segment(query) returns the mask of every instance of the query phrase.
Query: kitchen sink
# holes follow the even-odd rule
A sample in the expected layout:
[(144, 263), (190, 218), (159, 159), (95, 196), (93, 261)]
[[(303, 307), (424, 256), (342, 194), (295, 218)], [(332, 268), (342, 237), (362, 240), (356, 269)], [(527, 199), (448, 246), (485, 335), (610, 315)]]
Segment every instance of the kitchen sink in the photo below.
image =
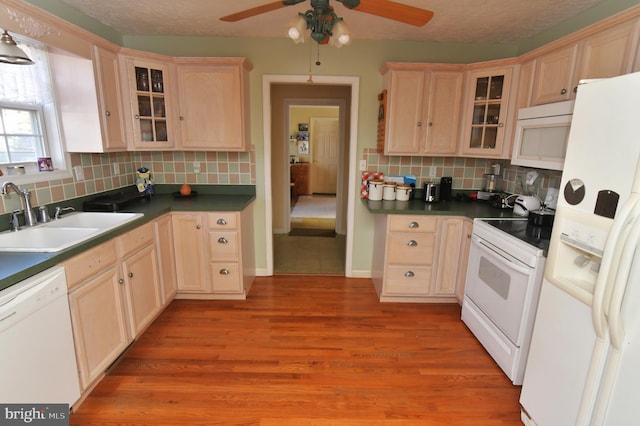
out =
[(109, 231), (143, 216), (143, 213), (106, 213), (79, 212), (66, 215), (59, 219), (32, 227), (13, 232), (9, 231), (0, 233), (0, 252), (57, 252)]

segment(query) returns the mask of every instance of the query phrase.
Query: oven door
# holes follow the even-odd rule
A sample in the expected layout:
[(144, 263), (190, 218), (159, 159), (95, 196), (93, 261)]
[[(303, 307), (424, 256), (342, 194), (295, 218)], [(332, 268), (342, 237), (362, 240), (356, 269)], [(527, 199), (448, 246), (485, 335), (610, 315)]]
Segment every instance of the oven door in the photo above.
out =
[(524, 333), (521, 332), (522, 320), (532, 269), (506, 252), (473, 235), (470, 250), (467, 279), (465, 287), (465, 294), (515, 345), (521, 346)]

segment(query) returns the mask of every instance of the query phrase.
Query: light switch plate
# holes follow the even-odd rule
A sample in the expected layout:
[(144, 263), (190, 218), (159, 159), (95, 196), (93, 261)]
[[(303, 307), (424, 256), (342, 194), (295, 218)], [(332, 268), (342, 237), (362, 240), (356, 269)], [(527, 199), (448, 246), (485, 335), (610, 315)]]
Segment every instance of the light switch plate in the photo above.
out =
[(119, 163), (116, 162), (112, 164), (113, 170), (113, 175), (119, 175), (120, 173), (120, 167)]
[(359, 165), (359, 170), (362, 171), (366, 171), (367, 169), (367, 161), (363, 159), (361, 159)]
[(194, 161), (193, 163), (193, 167), (194, 173), (200, 173), (200, 169), (201, 165), (199, 161)]

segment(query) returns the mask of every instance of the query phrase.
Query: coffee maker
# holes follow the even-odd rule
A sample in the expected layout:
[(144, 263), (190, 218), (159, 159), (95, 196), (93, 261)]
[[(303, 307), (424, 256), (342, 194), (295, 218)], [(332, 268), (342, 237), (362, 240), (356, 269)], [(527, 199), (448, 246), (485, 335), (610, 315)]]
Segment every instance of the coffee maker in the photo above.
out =
[(440, 181), (440, 200), (445, 201), (450, 201), (452, 198), (452, 177), (442, 177)]

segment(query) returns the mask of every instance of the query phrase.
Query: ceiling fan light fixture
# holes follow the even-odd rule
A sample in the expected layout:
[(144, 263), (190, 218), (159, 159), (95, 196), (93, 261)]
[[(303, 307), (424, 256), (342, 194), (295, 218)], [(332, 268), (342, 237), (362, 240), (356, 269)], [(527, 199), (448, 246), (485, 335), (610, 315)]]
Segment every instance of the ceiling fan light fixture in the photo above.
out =
[(297, 44), (305, 42), (307, 31), (307, 22), (305, 18), (302, 14), (297, 14), (289, 23), (288, 36)]
[(26, 55), (26, 53), (19, 48), (13, 38), (9, 35), (7, 31), (4, 29), (2, 35), (0, 35), (0, 62), (10, 64), (27, 65), (35, 63)]
[(339, 48), (345, 45), (351, 44), (351, 33), (346, 25), (342, 19), (338, 19), (336, 23), (334, 23), (332, 29), (331, 44), (336, 47)]

